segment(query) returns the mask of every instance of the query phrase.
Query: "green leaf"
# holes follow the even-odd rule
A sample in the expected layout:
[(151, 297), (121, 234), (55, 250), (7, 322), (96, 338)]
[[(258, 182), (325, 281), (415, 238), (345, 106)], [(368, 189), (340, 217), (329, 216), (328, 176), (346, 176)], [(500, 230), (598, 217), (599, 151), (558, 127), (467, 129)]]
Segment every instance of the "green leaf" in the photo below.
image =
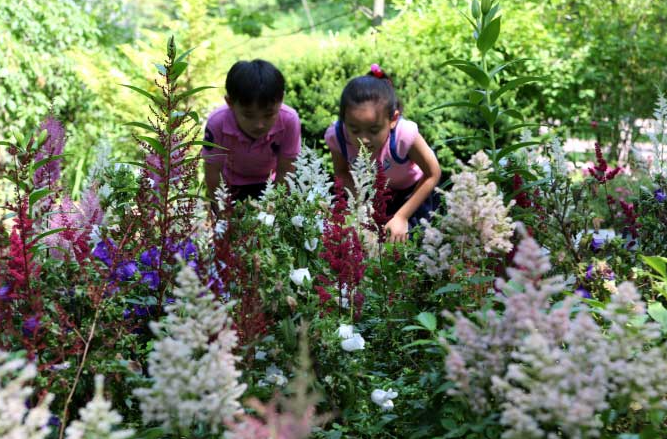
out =
[(510, 145), (503, 148), (499, 151), (497, 156), (497, 160), (499, 160), (506, 156), (527, 146), (535, 145), (539, 145), (541, 143), (538, 141), (530, 141), (526, 142), (522, 142)]
[(65, 157), (65, 153), (61, 155), (54, 155), (43, 159), (33, 163), (31, 166), (31, 172), (33, 172), (45, 165), (53, 161), (62, 159)]
[(490, 81), (490, 79), (486, 72), (473, 63), (466, 60), (458, 59), (452, 59), (454, 60), (449, 60), (442, 65), (446, 66), (450, 65), (455, 67), (467, 74), (471, 77), (480, 85), (484, 88), (488, 88)]
[(522, 114), (518, 111), (514, 109), (509, 109), (505, 110), (500, 113), (501, 115), (503, 114), (515, 119), (522, 121), (524, 120), (524, 118)]
[(48, 231), (47, 231), (35, 236), (35, 238), (31, 241), (29, 245), (32, 246), (45, 237), (54, 234), (67, 230), (69, 229), (65, 227), (61, 227), (59, 228), (52, 229)]
[(492, 78), (503, 70), (511, 65), (521, 62), (524, 62), (531, 59), (529, 58), (520, 58), (522, 59), (518, 59), (510, 61), (504, 64), (498, 66), (494, 68), (489, 72), (489, 76)]
[(500, 131), (502, 133), (504, 133), (512, 131), (518, 129), (529, 127), (538, 127), (541, 125), (537, 123), (521, 123), (519, 124), (512, 125)]
[(661, 275), (663, 278), (667, 279), (667, 258), (659, 256), (648, 256), (642, 255), (641, 258), (644, 263), (648, 265)]
[(192, 140), (194, 141), (184, 142), (183, 145), (186, 145), (191, 146), (198, 145), (209, 146), (215, 148), (225, 150), (229, 149), (227, 148), (211, 142), (200, 140)]
[(492, 48), (498, 38), (500, 31), (500, 27), (501, 17), (498, 17), (486, 25), (482, 31), (477, 41), (477, 47), (482, 53), (486, 53), (490, 49)]
[(429, 346), (438, 345), (438, 343), (433, 340), (421, 339), (420, 339), (403, 346), (404, 347), (401, 348), (406, 349), (417, 346), (424, 346), (428, 345)]
[(120, 84), (121, 86), (126, 87), (149, 98), (150, 99), (154, 102), (158, 104), (162, 102), (162, 100), (148, 92), (148, 91), (142, 89), (138, 87), (126, 84)]
[(176, 58), (175, 62), (179, 62), (186, 58), (191, 52), (195, 50), (194, 46), (193, 48), (187, 50)]
[(496, 91), (491, 93), (491, 102), (495, 102), (498, 98), (508, 91), (512, 90), (522, 85), (529, 83), (542, 81), (546, 79), (546, 77), (536, 76), (527, 76), (523, 77), (520, 77), (513, 80), (509, 81), (502, 86)]
[(159, 154), (164, 158), (167, 158), (169, 154), (165, 148), (158, 139), (146, 136), (137, 136), (137, 138), (144, 141), (148, 144)]
[(648, 309), (648, 314), (652, 319), (660, 324), (663, 332), (667, 331), (667, 311), (661, 303), (656, 301), (649, 304)]
[(148, 130), (155, 133), (156, 132), (154, 128), (151, 126), (145, 123), (137, 122), (130, 122), (123, 124), (127, 126), (132, 126)]
[(462, 285), (458, 283), (450, 283), (436, 290), (434, 294), (438, 295), (453, 292), (457, 292), (462, 290)]
[(181, 194), (170, 197), (168, 200), (169, 203), (179, 199), (201, 199), (202, 201), (206, 201), (206, 198), (200, 195), (196, 194)]
[(435, 315), (429, 312), (422, 312), (416, 316), (416, 320), (424, 326), (428, 330), (432, 332), (436, 330), (437, 326), (437, 319)]
[(159, 175), (163, 172), (152, 166), (142, 162), (132, 161), (119, 161), (115, 163), (124, 164), (126, 164), (140, 167), (158, 175)]
[(171, 81), (175, 81), (184, 71), (187, 68), (188, 64), (187, 62), (180, 61), (174, 63), (169, 74), (169, 78)]
[(165, 66), (161, 64), (154, 63), (157, 69), (160, 74), (165, 75), (167, 74), (167, 71)]
[(485, 98), (486, 94), (487, 93), (483, 90), (472, 90), (469, 94), (469, 100), (471, 104), (477, 105)]
[(177, 102), (185, 98), (200, 92), (206, 89), (216, 88), (218, 87), (208, 86), (201, 86), (184, 92), (175, 96), (175, 101)]
[(436, 111), (444, 108), (451, 107), (459, 107), (478, 108), (478, 105), (472, 103), (468, 101), (459, 101), (455, 102), (450, 102), (439, 105), (428, 110), (426, 111), (429, 112)]
[(489, 126), (494, 126), (497, 120), (498, 112), (499, 114), (499, 109), (497, 106), (493, 106), (489, 107), (485, 105), (479, 106), (482, 116)]
[(423, 330), (427, 329), (420, 325), (409, 325), (402, 328), (402, 331), (409, 331), (422, 330)]
[(29, 205), (31, 210), (33, 206), (36, 202), (50, 194), (54, 192), (48, 188), (41, 188), (30, 193), (29, 198)]

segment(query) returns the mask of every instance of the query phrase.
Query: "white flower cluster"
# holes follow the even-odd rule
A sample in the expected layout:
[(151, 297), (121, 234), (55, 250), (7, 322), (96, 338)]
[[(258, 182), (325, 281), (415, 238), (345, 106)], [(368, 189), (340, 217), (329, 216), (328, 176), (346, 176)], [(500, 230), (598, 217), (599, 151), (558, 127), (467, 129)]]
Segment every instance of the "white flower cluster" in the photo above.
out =
[(225, 306), (221, 305), (207, 289), (203, 288), (195, 272), (189, 266), (183, 266), (177, 278), (179, 287), (174, 290), (176, 302), (165, 307), (168, 314), (162, 322), (152, 322), (150, 326), (157, 339), (149, 356), (149, 372), (153, 381), (152, 387), (137, 389), (134, 393), (139, 398), (144, 422), (158, 422), (167, 428), (186, 428), (195, 423), (206, 423), (215, 433), (234, 415), (240, 412), (241, 407), (238, 400), (247, 386), (238, 382), (241, 372), (234, 367), (238, 358), (231, 353), (237, 344), (237, 335), (230, 327), (231, 322)]
[(42, 439), (48, 437), (50, 430), (47, 425), (51, 415), (48, 406), (53, 397), (49, 394), (39, 405), (30, 409), (26, 406), (26, 402), (34, 390), (27, 384), (37, 375), (37, 370), (34, 364), (26, 364), (25, 359), (11, 359), (9, 353), (0, 350), (0, 437), (7, 439)]
[(459, 314), (455, 324), (457, 345), (448, 345), (447, 377), (457, 384), (450, 394), (465, 396), (478, 413), (500, 412), (500, 421), (506, 428), (502, 438), (553, 437), (586, 438), (599, 436), (603, 426), (599, 413), (611, 407), (622, 412), (629, 407), (612, 407), (616, 400), (644, 408), (664, 408), (667, 389), (664, 377), (667, 372), (667, 352), (658, 348), (644, 348), (659, 339), (660, 335), (655, 324), (650, 323), (640, 327), (630, 324), (631, 320), (644, 312), (640, 299), (631, 283), (621, 284), (603, 314), (611, 326), (606, 331), (597, 324), (586, 307), (571, 296), (557, 307), (550, 305), (550, 297), (563, 289), (562, 277), (543, 278), (552, 266), (533, 238), (523, 238), (514, 261), (517, 268), (508, 269), (509, 281), (498, 280), (497, 285), (506, 294), (501, 299), (504, 305), (504, 314), (489, 313), (479, 316), (480, 326)]
[(548, 177), (552, 180), (565, 177), (568, 175), (568, 171), (561, 140), (558, 136), (554, 136), (548, 146), (551, 153), (551, 160), (552, 164), (549, 168), (549, 173)]
[(459, 262), (459, 257), (471, 262), (492, 252), (509, 252), (512, 247), (510, 240), (514, 230), (514, 225), (508, 214), (514, 200), (507, 207), (503, 203), (502, 195), (498, 191), (494, 182), (488, 182), (488, 175), (491, 171), (491, 163), (485, 153), (480, 151), (471, 158), (468, 167), (459, 162), (464, 171), (451, 176), (453, 184), (452, 190), (444, 194), (447, 207), (447, 215), (439, 219), (439, 227), (423, 219), (424, 235), (422, 246), (423, 253), (419, 256), (419, 261), (429, 275), (436, 276), (442, 274), (452, 263)]
[(122, 416), (112, 409), (110, 401), (105, 399), (103, 393), (103, 385), (104, 379), (102, 375), (95, 375), (95, 395), (91, 401), (83, 408), (79, 412), (80, 419), (71, 423), (66, 430), (66, 439), (124, 439), (134, 436), (134, 430), (123, 430), (111, 431), (114, 427), (122, 422)]
[(394, 406), (393, 400), (398, 396), (398, 393), (390, 388), (387, 392), (381, 389), (375, 389), (371, 394), (371, 400), (383, 410), (381, 411), (389, 411), (393, 410)]
[(663, 94), (659, 94), (655, 109), (653, 114), (654, 120), (651, 125), (651, 129), (646, 133), (651, 141), (653, 148), (653, 157), (651, 169), (651, 174), (655, 176), (660, 175), (667, 178), (667, 158), (665, 155), (665, 147), (667, 144), (667, 99)]
[(325, 200), (329, 206), (333, 198), (329, 190), (332, 185), (328, 175), (323, 166), (323, 160), (314, 149), (309, 148), (304, 145), (300, 154), (294, 162), (295, 171), (287, 174), (285, 180), (291, 193), (299, 195), (308, 202), (313, 202), (317, 199)]
[(360, 148), (359, 153), (349, 169), (354, 183), (355, 193), (353, 193), (347, 188), (349, 204), (349, 209), (353, 218), (354, 226), (358, 233), (363, 229), (363, 225), (370, 223), (373, 211), (372, 202), (375, 195), (375, 190), (373, 186), (376, 178), (377, 168), (374, 161), (372, 160), (370, 151), (366, 148)]

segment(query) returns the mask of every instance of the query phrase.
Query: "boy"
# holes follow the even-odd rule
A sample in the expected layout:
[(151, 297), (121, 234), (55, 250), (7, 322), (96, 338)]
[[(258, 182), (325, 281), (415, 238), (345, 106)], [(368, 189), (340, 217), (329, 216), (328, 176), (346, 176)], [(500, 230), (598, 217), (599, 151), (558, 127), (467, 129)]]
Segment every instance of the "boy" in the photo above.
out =
[(285, 81), (281, 72), (267, 61), (257, 59), (252, 61), (239, 61), (232, 66), (226, 77), (226, 104), (216, 110), (209, 116), (205, 130), (205, 140), (220, 145), (223, 149), (205, 146), (202, 151), (208, 196), (212, 199), (222, 177), (230, 190), (232, 199), (237, 201), (259, 196), (264, 189), (268, 178), (272, 178), (278, 183), (283, 181), (286, 173), (293, 170), (293, 162), (301, 150), (300, 121), (296, 111), (283, 103)]

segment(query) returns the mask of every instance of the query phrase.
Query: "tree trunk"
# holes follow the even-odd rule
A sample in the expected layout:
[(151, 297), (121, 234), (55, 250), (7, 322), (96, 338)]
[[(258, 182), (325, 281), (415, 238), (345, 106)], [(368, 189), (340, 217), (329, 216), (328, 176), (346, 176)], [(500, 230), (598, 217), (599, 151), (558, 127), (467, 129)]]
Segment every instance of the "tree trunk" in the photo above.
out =
[(374, 0), (373, 12), (372, 25), (375, 26), (380, 26), (382, 22), (384, 16), (385, 2), (384, 0)]

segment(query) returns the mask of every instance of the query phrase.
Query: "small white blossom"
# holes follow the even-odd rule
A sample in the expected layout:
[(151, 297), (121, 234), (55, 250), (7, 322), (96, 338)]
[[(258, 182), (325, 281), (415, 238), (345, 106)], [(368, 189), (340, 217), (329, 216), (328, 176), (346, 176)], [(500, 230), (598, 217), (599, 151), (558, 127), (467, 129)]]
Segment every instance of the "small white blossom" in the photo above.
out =
[(318, 243), (318, 239), (316, 238), (313, 238), (305, 240), (304, 244), (304, 248), (309, 251), (315, 251), (317, 248)]
[(291, 218), (291, 222), (295, 227), (302, 228), (304, 224), (305, 218), (305, 217), (301, 215), (297, 215)]
[(265, 361), (267, 357), (267, 353), (266, 352), (261, 350), (257, 350), (255, 353), (255, 357), (254, 355), (255, 360), (261, 361)]
[(306, 280), (311, 281), (311, 276), (309, 272), (308, 268), (302, 268), (294, 270), (290, 273), (290, 279), (298, 286), (302, 286)]
[(350, 352), (358, 350), (364, 350), (365, 341), (361, 335), (357, 333), (350, 338), (345, 339), (341, 342), (341, 346), (345, 351)]
[(284, 386), (288, 381), (284, 374), (282, 370), (278, 368), (275, 364), (271, 364), (266, 370), (266, 377), (265, 382), (273, 384), (277, 386)]
[(339, 336), (344, 339), (348, 339), (353, 337), (354, 335), (354, 329), (353, 325), (343, 324), (338, 328), (337, 332), (338, 336)]
[(265, 212), (260, 212), (257, 217), (258, 220), (263, 224), (269, 226), (269, 227), (273, 225), (275, 220), (275, 215), (269, 214)]
[(394, 391), (391, 388), (387, 391), (379, 389), (374, 390), (371, 394), (371, 399), (376, 405), (380, 406), (383, 411), (389, 411), (393, 409), (394, 405), (392, 400), (398, 396), (398, 393)]
[(221, 236), (225, 234), (228, 226), (228, 222), (225, 220), (220, 220), (216, 221), (215, 229), (215, 233)]

